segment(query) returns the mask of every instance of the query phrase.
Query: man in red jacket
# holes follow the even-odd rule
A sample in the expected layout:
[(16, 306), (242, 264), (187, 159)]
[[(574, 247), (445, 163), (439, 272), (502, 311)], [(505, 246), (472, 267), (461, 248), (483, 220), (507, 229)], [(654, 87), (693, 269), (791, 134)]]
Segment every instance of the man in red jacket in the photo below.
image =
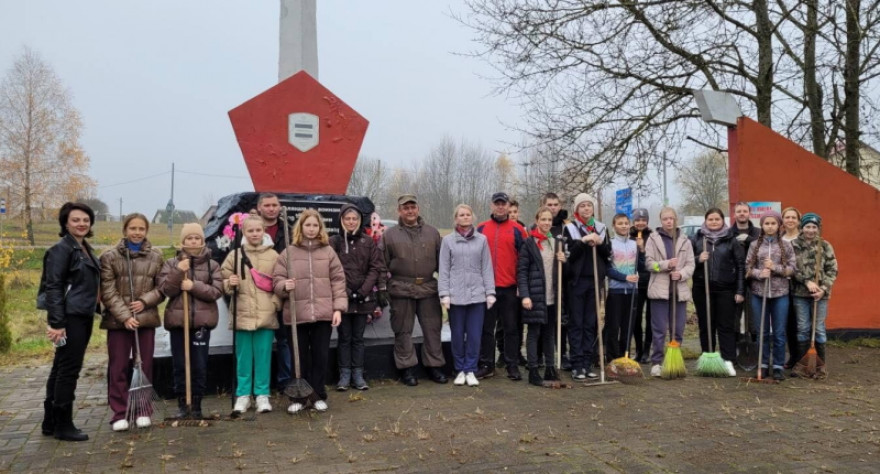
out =
[(516, 287), (516, 269), (519, 249), (527, 237), (525, 228), (509, 217), (510, 198), (507, 193), (499, 192), (492, 195), (492, 214), (490, 219), (480, 224), (476, 229), (487, 237), (493, 264), (496, 288), (496, 303), (488, 309), (485, 315), (481, 341), (480, 367), (476, 374), (479, 379), (494, 376), (495, 329), (496, 321), (500, 319), (504, 329), (504, 360), (507, 367), (507, 377), (515, 381), (522, 380), (518, 366), (521, 342), (519, 300)]

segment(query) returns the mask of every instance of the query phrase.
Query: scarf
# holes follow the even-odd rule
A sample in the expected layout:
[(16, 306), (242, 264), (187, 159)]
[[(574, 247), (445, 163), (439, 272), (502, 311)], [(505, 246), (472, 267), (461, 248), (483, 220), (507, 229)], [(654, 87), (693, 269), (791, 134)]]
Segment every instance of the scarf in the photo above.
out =
[(578, 214), (575, 215), (577, 221), (581, 223), (586, 229), (590, 233), (597, 233), (595, 224), (595, 220), (592, 215), (587, 221), (584, 221), (582, 217)]
[(125, 242), (126, 248), (133, 252), (140, 252), (141, 249), (143, 245), (143, 241), (139, 243), (136, 244), (126, 239)]
[(701, 226), (701, 231), (702, 235), (706, 237), (708, 242), (713, 244), (720, 238), (728, 234), (729, 232), (729, 228), (728, 224), (724, 221), (721, 228), (717, 230), (713, 231), (708, 228), (705, 222)]
[(550, 233), (544, 234), (539, 231), (537, 227), (531, 230), (530, 235), (535, 238), (539, 250), (543, 250), (542, 242), (550, 240), (551, 235)]
[(473, 225), (467, 227), (463, 227), (456, 225), (456, 229), (457, 233), (466, 239), (473, 237), (474, 233), (475, 230)]

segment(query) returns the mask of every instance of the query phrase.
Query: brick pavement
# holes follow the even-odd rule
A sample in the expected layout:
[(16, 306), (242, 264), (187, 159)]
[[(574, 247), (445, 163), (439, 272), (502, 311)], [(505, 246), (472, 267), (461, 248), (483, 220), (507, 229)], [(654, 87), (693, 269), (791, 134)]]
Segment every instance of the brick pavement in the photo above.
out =
[[(738, 379), (708, 379), (691, 376), (679, 381), (648, 380), (644, 384), (549, 390), (511, 382), (501, 376), (483, 382), (479, 388), (439, 386), (425, 380), (415, 389), (390, 381), (373, 381), (373, 389), (360, 394), (331, 392), (328, 413), (291, 416), (284, 411), (286, 405), (274, 399), (276, 411), (251, 421), (218, 421), (208, 428), (157, 427), (132, 433), (113, 433), (110, 429), (103, 374), (104, 358), (90, 355), (78, 388), (76, 423), (92, 437), (85, 443), (63, 443), (40, 434), (41, 403), (48, 366), (0, 368), (0, 471), (28, 472), (43, 471), (96, 472), (126, 470), (137, 472), (219, 471), (280, 472), (451, 471), (590, 472), (880, 472), (880, 415), (880, 349), (829, 348), (831, 379), (825, 382), (789, 380), (778, 386), (747, 385)], [(212, 397), (204, 402), (207, 410), (228, 413), (229, 398)]]

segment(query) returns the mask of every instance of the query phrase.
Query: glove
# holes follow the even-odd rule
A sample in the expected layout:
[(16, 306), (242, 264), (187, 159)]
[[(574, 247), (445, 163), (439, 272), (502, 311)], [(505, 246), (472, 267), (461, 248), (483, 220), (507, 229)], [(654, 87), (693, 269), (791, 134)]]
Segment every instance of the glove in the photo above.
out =
[(441, 304), (445, 310), (446, 308), (447, 312), (450, 308), (451, 303), (451, 299), (449, 296), (445, 296), (440, 299)]
[(496, 302), (496, 297), (493, 295), (488, 295), (486, 299), (487, 307), (487, 309), (491, 309), (492, 307)]
[(389, 306), (390, 302), (390, 296), (387, 290), (380, 290), (377, 295), (377, 299), (379, 306), (384, 308)]

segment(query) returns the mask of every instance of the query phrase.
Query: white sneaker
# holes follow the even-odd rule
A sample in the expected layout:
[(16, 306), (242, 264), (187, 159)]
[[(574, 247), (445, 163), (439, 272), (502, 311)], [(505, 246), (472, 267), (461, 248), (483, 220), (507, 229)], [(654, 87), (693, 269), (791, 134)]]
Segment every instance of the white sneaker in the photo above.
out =
[(119, 419), (121, 420), (118, 420), (112, 424), (112, 430), (116, 432), (125, 431), (129, 429), (129, 425), (128, 421), (124, 419)]
[(139, 428), (146, 428), (151, 426), (151, 418), (148, 416), (140, 416), (136, 418), (136, 426)]
[(237, 398), (234, 407), (234, 411), (239, 413), (243, 413), (247, 411), (250, 406), (250, 396), (241, 396)]
[(468, 372), (466, 375), (466, 379), (467, 385), (471, 387), (475, 387), (479, 385), (479, 381), (478, 380), (473, 372)]
[(256, 412), (260, 413), (272, 412), (272, 407), (268, 396), (264, 395), (260, 395), (256, 397)]
[(731, 377), (736, 377), (737, 374), (734, 365), (732, 361), (725, 361), (725, 367), (727, 368), (728, 374)]
[(322, 412), (326, 411), (329, 408), (327, 404), (324, 400), (319, 400), (314, 403), (314, 407), (316, 411)]
[(289, 414), (295, 414), (303, 410), (304, 409), (304, 405), (300, 403), (295, 402), (290, 404), (287, 410)]
[(457, 386), (463, 386), (465, 383), (466, 376), (464, 372), (459, 372), (454, 380), (453, 384)]
[(651, 376), (654, 377), (661, 377), (661, 373), (662, 369), (661, 370), (661, 365), (657, 364), (652, 366), (651, 372)]

